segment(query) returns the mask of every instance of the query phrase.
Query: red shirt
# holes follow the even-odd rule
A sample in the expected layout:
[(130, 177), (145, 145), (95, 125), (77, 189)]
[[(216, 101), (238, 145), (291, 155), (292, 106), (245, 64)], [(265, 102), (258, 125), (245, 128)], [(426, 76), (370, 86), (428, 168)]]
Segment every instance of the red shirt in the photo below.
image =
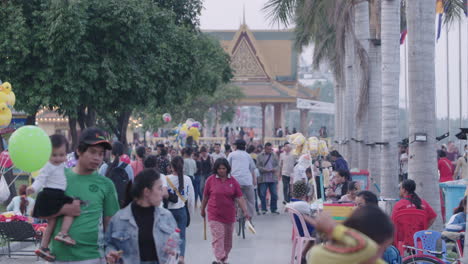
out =
[[(399, 211), (403, 209), (407, 209), (409, 208), (416, 209), (416, 206), (408, 200), (411, 197), (405, 197), (397, 202), (394, 207), (392, 213), (392, 220), (394, 215)], [(421, 205), (422, 209), (426, 212), (427, 217), (427, 221), (428, 223), (432, 220), (437, 217), (437, 215), (433, 209), (425, 200), (421, 198), (422, 203)]]
[(453, 174), (451, 161), (448, 158), (444, 157), (438, 160), (438, 169), (440, 173), (440, 177), (439, 182), (453, 181)]
[(221, 178), (217, 178), (216, 175), (211, 175), (206, 181), (203, 196), (208, 198), (208, 207), (207, 205), (208, 219), (210, 221), (216, 221), (224, 223), (233, 223), (236, 221), (235, 216), (236, 212), (235, 205), (235, 199), (241, 197), (242, 197), (242, 192), (239, 184), (234, 177), (226, 178), (224, 182)]
[(137, 176), (144, 168), (143, 161), (141, 160), (136, 160), (131, 162), (131, 166), (133, 170), (134, 174), (134, 176)]

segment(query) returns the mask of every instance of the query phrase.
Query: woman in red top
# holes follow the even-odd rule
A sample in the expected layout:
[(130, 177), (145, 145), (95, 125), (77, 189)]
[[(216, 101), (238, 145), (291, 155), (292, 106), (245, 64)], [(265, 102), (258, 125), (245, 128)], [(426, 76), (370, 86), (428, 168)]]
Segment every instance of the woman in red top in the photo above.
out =
[(440, 175), (439, 183), (440, 182), (453, 181), (453, 171), (451, 162), (446, 156), (446, 152), (439, 149), (438, 154), (439, 158), (438, 163), (438, 168)]
[(217, 260), (212, 264), (222, 264), (227, 262), (228, 256), (232, 246), (232, 237), (236, 215), (235, 202), (238, 202), (246, 218), (250, 220), (245, 201), (242, 196), (242, 192), (239, 184), (230, 174), (231, 168), (228, 161), (224, 158), (218, 158), (213, 167), (214, 174), (209, 177), (205, 184), (201, 209), (201, 215), (204, 219), (206, 215), (205, 210), (207, 207), (209, 225), (212, 235), (212, 245), (215, 256)]
[(415, 181), (408, 179), (402, 182), (400, 186), (400, 196), (402, 199), (397, 202), (394, 207), (392, 213), (392, 219), (395, 219), (395, 214), (401, 210), (409, 208), (414, 208), (423, 210), (426, 212), (428, 227), (430, 227), (434, 222), (437, 216), (437, 215), (433, 209), (425, 200), (420, 198), (415, 192), (416, 186)]

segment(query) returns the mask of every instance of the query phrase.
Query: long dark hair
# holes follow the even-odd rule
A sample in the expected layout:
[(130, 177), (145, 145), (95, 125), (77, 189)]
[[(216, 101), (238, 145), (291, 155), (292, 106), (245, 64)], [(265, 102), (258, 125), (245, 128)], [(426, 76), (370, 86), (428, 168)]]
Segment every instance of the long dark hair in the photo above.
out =
[(467, 196), (465, 196), (460, 202), (458, 206), (458, 207), (455, 208), (453, 214), (456, 214), (461, 212), (465, 212), (466, 207), (467, 203)]
[(160, 179), (160, 173), (158, 172), (154, 169), (144, 169), (136, 176), (133, 182), (130, 193), (133, 200), (141, 198), (143, 194), (145, 188), (152, 189), (154, 182)]
[(175, 156), (171, 161), (171, 166), (172, 166), (174, 170), (173, 171), (177, 174), (179, 183), (179, 188), (178, 186), (179, 192), (182, 192), (184, 188), (184, 176), (183, 171), (184, 161), (182, 157), (178, 156)]
[(402, 188), (407, 191), (410, 197), (410, 202), (415, 205), (417, 209), (422, 209), (422, 202), (420, 198), (415, 192), (416, 187), (416, 183), (412, 180), (410, 179), (406, 179), (408, 180), (404, 180), (401, 185)]
[(145, 159), (146, 149), (144, 146), (140, 146), (136, 148), (135, 153), (136, 151), (136, 156), (142, 159), (143, 160)]
[(124, 149), (124, 145), (120, 142), (117, 141), (113, 143), (112, 148), (112, 155), (114, 155), (114, 159), (110, 165), (108, 167), (106, 171), (105, 175), (107, 178), (112, 170), (113, 169), (117, 167), (120, 161), (120, 156), (123, 155)]
[(20, 196), (20, 211), (23, 216), (26, 215), (27, 211), (27, 208), (29, 204), (29, 202), (26, 196), (26, 193), (27, 185), (23, 185), (25, 184), (19, 186), (18, 192)]

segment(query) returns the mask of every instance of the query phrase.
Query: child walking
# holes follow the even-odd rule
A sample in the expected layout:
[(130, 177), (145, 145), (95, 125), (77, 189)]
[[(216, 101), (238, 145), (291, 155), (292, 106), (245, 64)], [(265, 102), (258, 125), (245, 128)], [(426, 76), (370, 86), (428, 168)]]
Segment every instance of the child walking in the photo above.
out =
[(64, 215), (61, 231), (53, 238), (68, 245), (74, 245), (77, 243), (67, 234), (73, 221), (74, 217), (67, 214), (63, 207), (74, 202), (74, 198), (65, 195), (66, 184), (65, 169), (65, 163), (67, 156), (68, 142), (64, 136), (55, 134), (50, 137), (52, 145), (52, 153), (48, 163), (41, 169), (33, 184), (27, 190), (27, 194), (29, 195), (44, 187), (42, 191), (38, 193), (32, 216), (35, 218), (47, 219), (47, 227), (42, 239), (40, 247), (34, 253), (47, 261), (54, 261), (55, 257), (50, 252), (48, 247), (52, 233), (55, 227), (57, 216)]

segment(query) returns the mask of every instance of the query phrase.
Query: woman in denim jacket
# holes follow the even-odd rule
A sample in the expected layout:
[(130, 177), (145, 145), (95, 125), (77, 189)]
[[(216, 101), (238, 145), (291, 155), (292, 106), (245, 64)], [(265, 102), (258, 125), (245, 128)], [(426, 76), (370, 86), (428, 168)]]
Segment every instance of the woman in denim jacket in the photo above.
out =
[(106, 249), (106, 258), (108, 263), (121, 263), (120, 260), (124, 263), (159, 264), (166, 264), (170, 253), (177, 253), (175, 252), (166, 252), (164, 248), (169, 237), (173, 233), (177, 227), (176, 221), (172, 215), (168, 210), (159, 207), (162, 201), (163, 190), (160, 175), (155, 169), (146, 169), (138, 174), (133, 183), (131, 190), (131, 194), (134, 199), (130, 204), (116, 213), (112, 218), (105, 233)]

